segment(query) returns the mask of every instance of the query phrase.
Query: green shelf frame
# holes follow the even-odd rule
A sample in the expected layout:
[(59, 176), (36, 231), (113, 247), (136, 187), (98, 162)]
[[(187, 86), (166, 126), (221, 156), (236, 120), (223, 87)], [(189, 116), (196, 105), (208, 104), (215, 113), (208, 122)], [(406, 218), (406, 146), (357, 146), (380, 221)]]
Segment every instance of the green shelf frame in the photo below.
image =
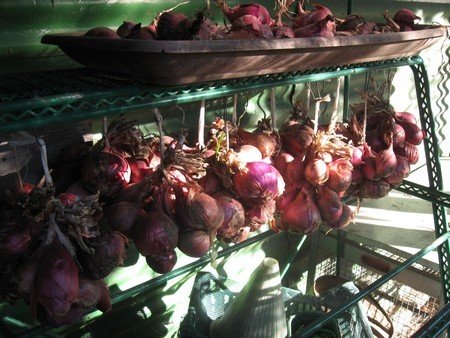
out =
[(31, 74), (19, 74), (0, 77), (0, 133), (37, 128), (48, 125), (92, 119), (124, 113), (133, 110), (148, 109), (222, 97), (253, 90), (259, 90), (299, 83), (312, 82), (364, 73), (371, 70), (420, 64), (422, 60), (417, 57), (412, 57), (350, 65), (346, 65), (295, 72), (268, 75), (184, 86), (153, 86), (147, 83), (107, 75), (86, 69), (42, 72)]
[[(153, 86), (144, 82), (126, 79), (86, 69), (66, 70), (4, 76), (0, 78), (0, 133), (10, 132), (42, 127), (47, 125), (91, 119), (115, 115), (133, 110), (148, 109), (221, 97), (249, 91), (323, 80), (366, 73), (370, 71), (396, 67), (408, 66), (413, 70), (421, 123), (427, 137), (424, 141), (429, 187), (405, 181), (396, 189), (431, 202), (434, 217), (436, 240), (428, 246), (360, 292), (349, 302), (343, 305), (325, 317), (305, 328), (304, 333), (312, 333), (329, 320), (370, 293), (397, 274), (411, 265), (430, 251), (437, 247), (444, 302), (442, 312), (448, 317), (448, 305), (450, 298), (450, 236), (446, 216), (446, 208), (450, 206), (450, 195), (442, 192), (442, 175), (439, 159), (439, 150), (430, 101), (428, 77), (423, 61), (419, 56), (317, 69), (299, 72), (277, 74), (185, 86)], [(170, 279), (203, 266), (209, 261), (209, 256), (192, 263), (136, 287), (114, 298), (113, 302), (118, 303), (160, 284)], [(430, 337), (430, 332), (442, 332), (448, 324), (436, 318), (429, 324), (430, 328), (424, 327), (417, 333), (417, 337)], [(222, 250), (219, 256), (235, 251), (254, 242), (270, 236), (272, 232), (266, 232), (238, 245)], [(32, 336), (45, 333), (42, 325), (23, 332), (20, 336)], [(290, 256), (290, 260), (294, 259), (296, 253), (304, 242), (304, 238), (299, 238), (297, 249)]]

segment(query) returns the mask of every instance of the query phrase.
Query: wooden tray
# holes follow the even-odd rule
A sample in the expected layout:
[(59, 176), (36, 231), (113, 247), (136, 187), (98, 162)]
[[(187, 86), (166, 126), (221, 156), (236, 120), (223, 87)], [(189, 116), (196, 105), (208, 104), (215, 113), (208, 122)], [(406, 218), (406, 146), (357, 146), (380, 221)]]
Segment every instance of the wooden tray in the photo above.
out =
[(186, 84), (285, 72), (289, 72), (331, 66), (351, 64), (412, 56), (431, 46), (446, 34), (445, 27), (433, 26), (423, 26), (420, 30), (405, 32), (323, 38), (319, 37), (271, 40), (237, 40), (151, 41), (89, 37), (84, 37), (81, 33), (53, 34), (43, 36), (42, 43), (56, 45), (71, 58), (85, 66), (145, 80), (153, 84), (170, 85)]

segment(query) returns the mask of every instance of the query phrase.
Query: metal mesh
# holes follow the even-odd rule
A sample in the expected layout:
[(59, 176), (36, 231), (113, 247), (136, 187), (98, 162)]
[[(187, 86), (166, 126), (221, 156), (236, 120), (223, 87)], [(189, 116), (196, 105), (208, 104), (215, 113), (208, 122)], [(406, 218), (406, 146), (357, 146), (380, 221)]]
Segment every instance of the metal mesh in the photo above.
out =
[[(390, 280), (374, 292), (371, 296), (384, 310), (389, 317), (393, 325), (394, 329), (393, 337), (409, 337), (435, 315), (439, 309), (439, 300), (433, 297), (394, 280)], [(374, 282), (382, 276), (364, 266), (341, 259), (340, 264), (340, 276), (346, 279), (353, 281), (358, 287), (363, 288)], [(326, 275), (335, 275), (337, 270), (336, 267), (337, 259), (333, 257), (324, 258), (321, 252), (318, 257), (323, 257), (320, 258), (315, 270), (315, 277)], [(363, 307), (368, 317), (379, 324), (385, 329), (390, 325), (389, 321), (383, 313), (370, 301), (364, 298)], [(307, 286), (307, 278), (308, 272), (305, 272), (298, 283), (299, 290), (306, 290)]]

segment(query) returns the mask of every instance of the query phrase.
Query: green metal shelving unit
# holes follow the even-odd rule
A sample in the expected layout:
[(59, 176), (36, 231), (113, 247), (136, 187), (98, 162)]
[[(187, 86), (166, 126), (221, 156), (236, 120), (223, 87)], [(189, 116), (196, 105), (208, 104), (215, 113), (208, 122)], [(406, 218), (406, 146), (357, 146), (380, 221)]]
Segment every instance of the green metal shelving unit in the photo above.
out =
[[(348, 307), (352, 305), (435, 248), (438, 250), (444, 303), (441, 312), (443, 317), (436, 317), (416, 333), (416, 337), (430, 337), (448, 327), (448, 304), (450, 300), (450, 233), (447, 225), (446, 207), (450, 207), (450, 195), (442, 192), (442, 175), (439, 160), (438, 145), (430, 102), (428, 78), (423, 61), (418, 55), (413, 57), (350, 65), (344, 65), (291, 73), (284, 73), (195, 85), (169, 87), (153, 86), (144, 82), (126, 79), (86, 69), (59, 70), (28, 74), (5, 75), (0, 77), (0, 134), (58, 124), (62, 122), (71, 122), (116, 115), (130, 110), (147, 109), (221, 97), (253, 90), (259, 90), (299, 83), (319, 81), (344, 76), (350, 76), (380, 69), (409, 66), (413, 70), (422, 126), (427, 136), (424, 143), (429, 182), (428, 187), (411, 182), (405, 181), (397, 189), (401, 191), (431, 202), (433, 209), (436, 239), (433, 243), (356, 295), (354, 299), (340, 307), (324, 318), (308, 326), (304, 332), (309, 334)], [(193, 269), (203, 266), (208, 262), (208, 258), (202, 258), (196, 262), (173, 271), (129, 290), (117, 296), (112, 302), (116, 303)], [(269, 232), (218, 253), (222, 255), (270, 236)], [(22, 332), (21, 336), (32, 336), (44, 333), (42, 326)], [(303, 242), (301, 238), (295, 250), (298, 250)], [(289, 258), (294, 259), (295, 253)]]

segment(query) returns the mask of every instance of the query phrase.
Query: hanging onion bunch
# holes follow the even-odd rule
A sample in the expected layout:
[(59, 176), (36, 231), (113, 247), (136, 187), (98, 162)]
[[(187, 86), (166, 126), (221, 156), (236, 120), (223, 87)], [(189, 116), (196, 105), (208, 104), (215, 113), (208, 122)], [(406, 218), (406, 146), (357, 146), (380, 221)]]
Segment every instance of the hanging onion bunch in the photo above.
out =
[[(252, 132), (247, 131), (221, 119), (216, 119), (210, 133), (210, 139), (208, 143), (208, 148), (215, 151), (215, 155), (210, 166), (211, 170), (220, 181), (219, 189), (216, 193), (232, 196), (236, 202), (232, 202), (233, 212), (240, 214), (240, 208), (236, 203), (240, 204), (244, 208), (245, 218), (244, 223), (238, 222), (239, 226), (233, 225), (221, 229), (220, 233), (227, 234), (226, 237), (241, 241), (247, 237), (248, 230), (253, 231), (258, 229), (264, 224), (272, 222), (276, 209), (276, 200), (284, 191), (284, 181), (282, 176), (272, 164), (272, 158), (280, 151), (278, 136), (271, 128), (270, 119), (262, 119), (258, 124), (257, 128)], [(230, 142), (227, 148), (227, 138)]]
[(365, 134), (363, 129), (364, 103), (358, 104), (352, 107), (354, 114), (350, 122), (341, 128), (343, 132), (357, 147), (360, 154), (359, 158), (352, 158), (354, 166), (352, 188), (348, 191), (348, 195), (364, 198), (380, 198), (387, 195), (392, 188), (400, 185), (403, 179), (409, 175), (410, 166), (418, 162), (418, 148), (424, 137), (424, 133), (418, 125), (415, 116), (408, 112), (397, 112), (386, 102), (375, 95), (368, 95), (367, 100), (367, 117)]
[[(306, 116), (295, 111), (290, 121), (280, 129), (280, 136), (284, 145), (288, 145), (289, 153), (293, 159), (286, 163), (284, 171), (287, 179), (288, 186), (278, 204), (280, 215), (280, 221), (277, 225), (277, 229), (298, 233), (308, 234), (318, 229), (320, 225), (324, 224), (332, 228), (342, 228), (348, 225), (353, 219), (354, 215), (351, 210), (341, 199), (350, 186), (353, 167), (350, 161), (353, 153), (353, 147), (345, 143), (340, 136), (331, 131), (320, 129), (315, 134), (308, 125), (311, 121)], [(295, 148), (298, 152), (292, 151)]]

